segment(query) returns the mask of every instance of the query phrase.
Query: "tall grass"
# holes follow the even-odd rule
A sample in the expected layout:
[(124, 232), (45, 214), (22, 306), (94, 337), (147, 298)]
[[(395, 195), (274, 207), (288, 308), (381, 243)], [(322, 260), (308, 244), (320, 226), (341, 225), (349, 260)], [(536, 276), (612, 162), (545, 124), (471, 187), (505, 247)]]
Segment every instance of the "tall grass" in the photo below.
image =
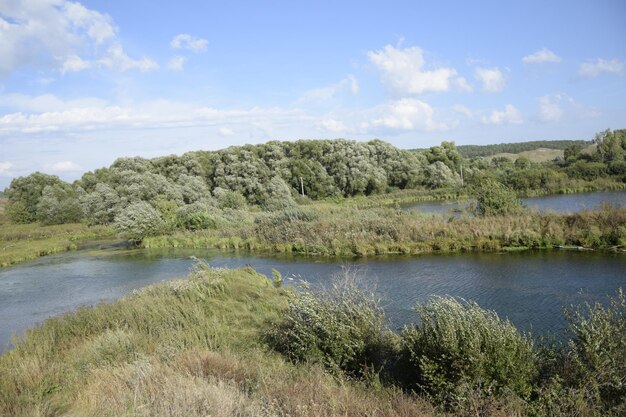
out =
[(0, 268), (50, 254), (76, 249), (81, 242), (116, 237), (112, 229), (104, 226), (89, 227), (83, 224), (68, 224), (49, 226), (41, 226), (37, 224), (11, 224), (7, 222), (0, 222)]
[(255, 214), (249, 213), (219, 229), (190, 232), (177, 232), (169, 235), (145, 239), (143, 243), (147, 248), (168, 247), (235, 249), (259, 252), (292, 253), (323, 256), (365, 256), (387, 254), (414, 254), (436, 251), (495, 251), (525, 248), (552, 248), (556, 246), (578, 246), (590, 248), (615, 248), (626, 244), (626, 208), (607, 206), (599, 210), (571, 214), (539, 213), (528, 210), (514, 215), (479, 217), (467, 216), (457, 217), (430, 216), (388, 208), (375, 207), (369, 208), (314, 204), (293, 211)]
[(381, 415), (390, 416), (435, 415), (432, 407), (424, 401), (401, 392), (391, 387), (372, 390), (359, 382), (336, 378), (323, 371), (319, 365), (306, 363), (294, 365), (266, 348), (264, 336), (283, 316), (292, 293), (274, 287), (269, 279), (248, 268), (237, 270), (218, 270), (201, 266), (186, 279), (167, 282), (138, 291), (114, 303), (85, 308), (47, 321), (40, 327), (28, 331), (26, 337), (17, 341), (17, 346), (0, 357), (0, 415), (5, 416), (213, 416), (348, 416)]

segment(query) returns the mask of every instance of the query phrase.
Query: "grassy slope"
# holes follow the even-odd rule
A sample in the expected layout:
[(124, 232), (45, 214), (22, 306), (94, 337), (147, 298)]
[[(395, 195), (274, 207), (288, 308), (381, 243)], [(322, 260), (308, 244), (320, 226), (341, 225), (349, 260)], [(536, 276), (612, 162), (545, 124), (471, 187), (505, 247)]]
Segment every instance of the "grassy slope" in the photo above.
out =
[(490, 160), (497, 157), (504, 157), (508, 158), (513, 161), (522, 156), (528, 158), (532, 162), (544, 162), (553, 160), (558, 157), (563, 157), (563, 150), (544, 148), (538, 148), (538, 149), (516, 153), (500, 153), (484, 158)]
[(273, 287), (268, 279), (249, 268), (238, 270), (214, 270), (206, 269), (195, 271), (189, 278), (146, 288), (114, 303), (87, 308), (49, 320), (40, 327), (28, 331), (27, 338), (0, 358), (0, 415), (15, 416), (226, 416), (239, 415), (272, 416), (351, 416), (374, 415), (394, 416), (435, 415), (432, 407), (419, 398), (410, 397), (392, 388), (373, 388), (365, 384), (329, 376), (315, 365), (292, 365), (265, 347), (263, 336), (284, 310), (290, 293)]
[(41, 226), (37, 224), (10, 224), (4, 213), (4, 207), (6, 200), (0, 199), (0, 267), (5, 267), (14, 264), (46, 255), (76, 249), (79, 242), (107, 238), (111, 238), (115, 236), (111, 228), (105, 227), (89, 227), (83, 224), (68, 224), (49, 226)]

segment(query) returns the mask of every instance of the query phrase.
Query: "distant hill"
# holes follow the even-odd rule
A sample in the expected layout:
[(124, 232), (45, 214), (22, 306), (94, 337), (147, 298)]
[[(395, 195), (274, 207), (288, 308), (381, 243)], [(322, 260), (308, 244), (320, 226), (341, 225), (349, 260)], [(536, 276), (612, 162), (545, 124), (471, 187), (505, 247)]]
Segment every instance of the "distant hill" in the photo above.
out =
[[(507, 143), (484, 145), (461, 145), (456, 147), (463, 157), (468, 158), (494, 156), (500, 154), (518, 154), (525, 152), (535, 151), (541, 149), (542, 151), (533, 155), (526, 155), (532, 160), (531, 156), (537, 157), (541, 155), (548, 155), (547, 150), (562, 150), (571, 145), (579, 145), (584, 148), (592, 144), (592, 141), (578, 140), (556, 140), (552, 141), (536, 141), (513, 143)], [(560, 155), (556, 155), (551, 159)]]

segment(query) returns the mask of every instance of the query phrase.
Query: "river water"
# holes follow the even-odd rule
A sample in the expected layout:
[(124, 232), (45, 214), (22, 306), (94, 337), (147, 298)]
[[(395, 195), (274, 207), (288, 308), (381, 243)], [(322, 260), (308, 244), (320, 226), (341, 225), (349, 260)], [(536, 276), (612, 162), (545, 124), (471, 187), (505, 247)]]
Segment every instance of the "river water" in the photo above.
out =
[[(626, 190), (618, 191), (594, 192), (564, 195), (555, 195), (522, 199), (522, 204), (534, 209), (541, 211), (551, 211), (561, 213), (576, 212), (587, 209), (591, 210), (597, 208), (604, 203), (620, 206), (626, 206)], [(407, 204), (403, 206), (403, 210), (415, 210), (427, 214), (448, 214), (464, 210), (470, 205), (470, 200), (463, 201), (433, 201), (413, 203)]]
[(301, 257), (261, 257), (210, 250), (108, 250), (80, 251), (51, 256), (0, 270), (0, 352), (7, 349), (12, 335), (18, 335), (48, 318), (74, 309), (79, 306), (117, 299), (135, 289), (167, 279), (186, 276), (193, 266), (192, 256), (204, 259), (212, 266), (233, 268), (250, 264), (258, 271), (269, 276), (273, 267), (281, 272), (287, 285), (295, 285), (302, 279), (314, 284), (326, 283), (345, 268), (356, 270), (364, 286), (375, 290), (380, 297), (391, 327), (396, 329), (416, 320), (412, 308), (433, 294), (457, 296), (473, 300), (509, 319), (520, 328), (538, 334), (562, 335), (564, 330), (563, 307), (588, 301), (603, 301), (620, 287), (626, 288), (626, 254), (567, 251), (537, 251), (501, 254), (426, 255), (414, 257), (393, 257), (332, 261)]

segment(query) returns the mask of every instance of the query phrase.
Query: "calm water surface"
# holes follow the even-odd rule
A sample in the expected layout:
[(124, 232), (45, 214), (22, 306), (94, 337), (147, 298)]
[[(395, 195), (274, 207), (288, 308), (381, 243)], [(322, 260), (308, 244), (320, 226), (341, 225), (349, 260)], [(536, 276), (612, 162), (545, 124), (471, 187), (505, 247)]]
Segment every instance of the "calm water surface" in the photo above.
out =
[[(526, 198), (522, 199), (522, 203), (531, 208), (542, 211), (552, 211), (560, 213), (577, 212), (587, 209), (593, 209), (597, 208), (604, 203), (608, 203), (619, 206), (626, 206), (626, 190), (619, 191), (595, 192), (565, 195), (556, 195), (540, 197)], [(421, 202), (408, 204), (402, 208), (406, 210), (416, 210), (428, 214), (446, 214), (468, 208), (470, 201), (435, 201), (433, 202)]]
[(203, 250), (123, 251), (109, 251), (76, 252), (46, 257), (30, 262), (0, 270), (0, 351), (8, 349), (12, 335), (19, 334), (50, 317), (72, 310), (78, 306), (116, 299), (135, 289), (167, 279), (186, 276), (194, 264), (191, 255), (206, 259), (210, 265), (218, 267), (237, 267), (250, 264), (261, 273), (271, 276), (272, 267), (280, 271), (288, 285), (295, 285), (301, 278), (313, 283), (327, 283), (332, 275), (341, 273), (342, 267), (357, 268), (362, 277), (362, 284), (375, 289), (381, 298), (392, 327), (398, 328), (415, 320), (411, 309), (417, 302), (426, 300), (432, 294), (451, 295), (470, 299), (509, 318), (519, 327), (537, 333), (562, 333), (565, 325), (562, 313), (563, 306), (589, 301), (602, 301), (620, 287), (626, 287), (626, 254), (555, 251), (491, 254), (429, 255), (414, 257), (359, 259), (338, 263), (309, 258), (265, 258)]

